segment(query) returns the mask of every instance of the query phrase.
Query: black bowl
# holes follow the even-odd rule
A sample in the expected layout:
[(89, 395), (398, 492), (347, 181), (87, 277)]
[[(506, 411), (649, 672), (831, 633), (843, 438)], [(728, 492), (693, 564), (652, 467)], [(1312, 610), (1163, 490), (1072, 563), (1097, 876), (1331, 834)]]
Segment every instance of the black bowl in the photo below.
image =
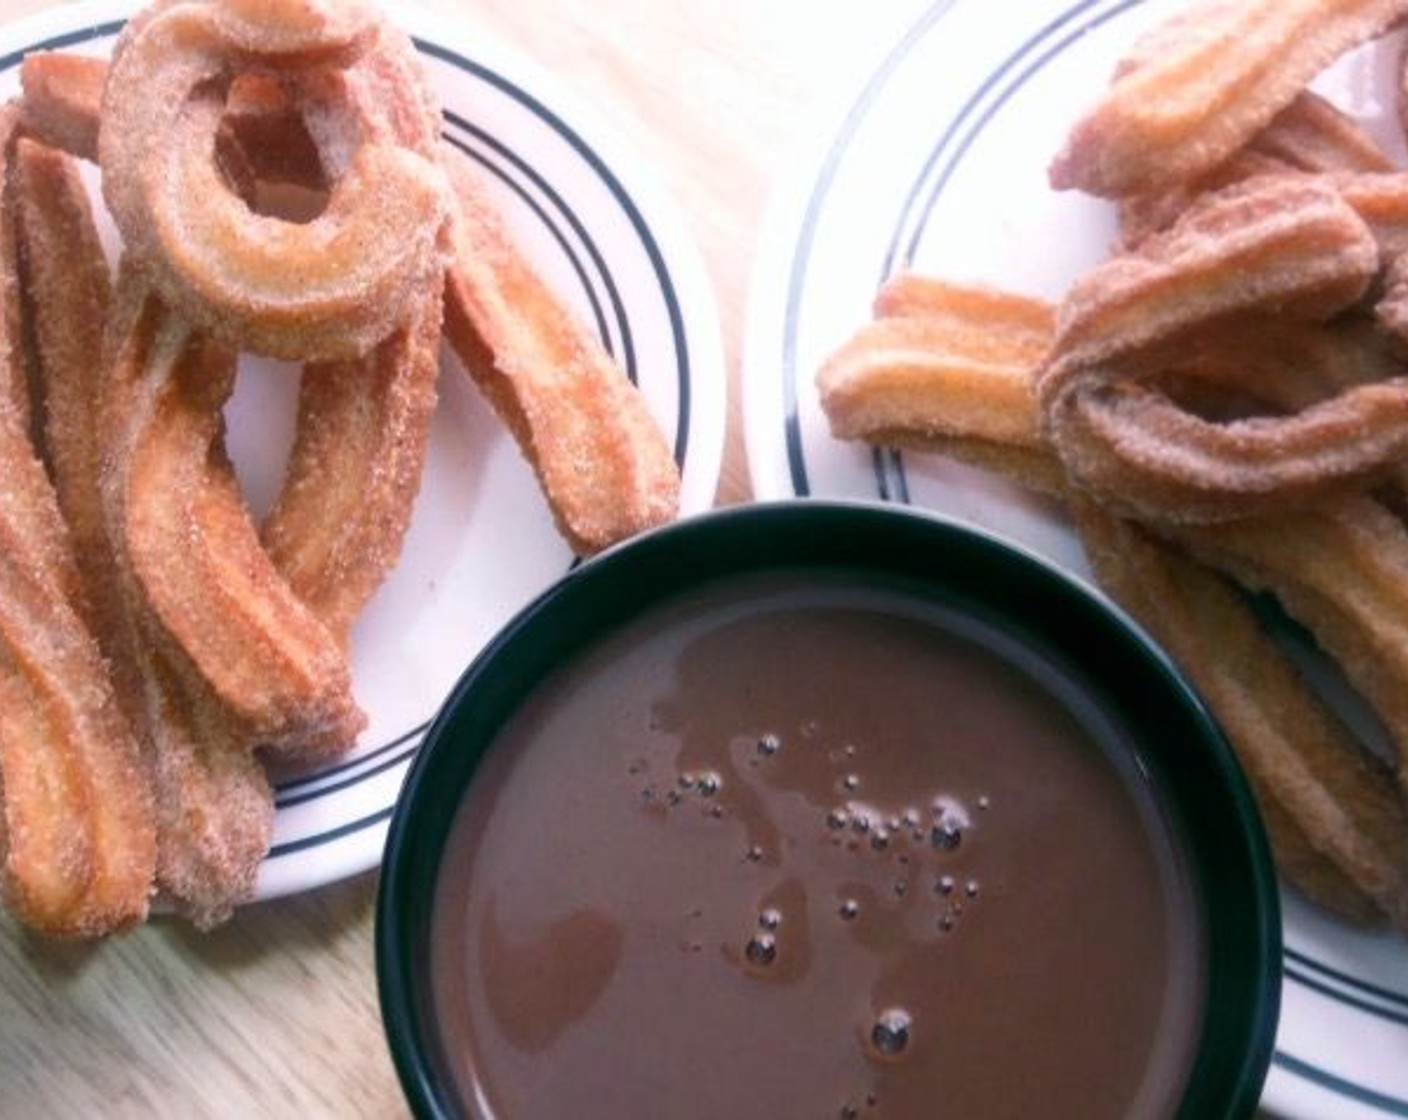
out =
[(495, 734), (535, 683), (600, 636), (665, 599), (717, 577), (798, 568), (846, 572), (858, 580), (909, 581), (946, 603), (968, 609), (1062, 655), (1116, 717), (1139, 731), (1140, 764), (1149, 772), (1182, 833), (1204, 907), (1206, 982), (1203, 1025), (1180, 1116), (1235, 1117), (1253, 1113), (1271, 1056), (1280, 998), (1281, 927), (1274, 869), (1257, 809), (1234, 755), (1210, 715), (1164, 653), (1119, 609), (1049, 563), (973, 529), (928, 515), (871, 505), (806, 500), (739, 507), (693, 518), (638, 538), (581, 565), (520, 613), (478, 656), (450, 694), (412, 768), (389, 829), (376, 920), (377, 973), (383, 1018), (398, 1074), (413, 1110), (424, 1117), (474, 1114), (458, 1097), (449, 1071), (440, 1057), (430, 991), (431, 906), (443, 847), (462, 798)]

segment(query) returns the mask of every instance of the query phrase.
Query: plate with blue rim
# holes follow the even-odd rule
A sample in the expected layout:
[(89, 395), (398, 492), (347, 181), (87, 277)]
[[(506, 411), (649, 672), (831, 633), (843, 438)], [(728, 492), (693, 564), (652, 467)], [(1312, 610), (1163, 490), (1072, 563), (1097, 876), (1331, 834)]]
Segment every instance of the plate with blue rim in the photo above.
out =
[[(843, 113), (820, 123), (769, 211), (753, 275), (742, 384), (746, 442), (754, 491), (760, 499), (810, 495), (887, 501), (938, 510), (1019, 542), (1090, 581), (1090, 569), (1060, 505), (1024, 492), (998, 477), (934, 455), (865, 448), (832, 440), (817, 400), (814, 373), (827, 355), (868, 319), (876, 290), (886, 278), (906, 268), (1057, 300), (1075, 277), (1107, 256), (1117, 231), (1111, 204), (1047, 187), (1046, 167), (1082, 108), (1093, 102), (1135, 36), (1180, 7), (1176, 0), (1027, 0), (1011, 7), (974, 0), (941, 0), (923, 11), (883, 58), (863, 72)], [(1262, 1106), (1270, 1114), (1303, 1120), (1408, 1118), (1408, 942), (1390, 935), (1360, 932), (1322, 913), (1289, 890), (1284, 890), (1284, 1008)], [(1405, 149), (1396, 117), (1396, 71), (1401, 45), (1396, 38), (1357, 50), (1319, 78), (1314, 86), (1370, 128), (1400, 160)]]
[[(453, 23), (410, 7), (384, 5), (389, 18), (411, 35), (444, 108), (445, 138), (481, 167), (509, 228), (539, 270), (600, 336), (626, 374), (636, 382), (672, 445), (683, 475), (682, 510), (690, 513), (712, 505), (722, 455), (726, 383), (717, 310), (701, 258), (651, 169), (564, 84), (466, 19)], [(400, 562), (359, 619), (352, 640), (353, 681), (370, 725), (344, 757), (323, 769), (277, 785), (273, 844), (258, 876), (257, 898), (271, 898), (313, 888), (377, 867), (401, 784), (431, 719), (466, 665), (502, 624), (577, 562), (558, 535), (527, 463), (452, 355), (442, 358), (440, 394), (423, 481)], [(236, 392), (226, 411), (231, 454), (251, 508), (257, 515), (273, 504), (294, 433), (297, 369), (283, 364), (244, 358)], [(0, 101), (19, 93), (19, 63), (28, 51), (50, 49), (105, 56), (137, 3), (127, 0), (88, 0), (0, 26)], [(100, 206), (100, 231), (115, 256), (117, 237)]]

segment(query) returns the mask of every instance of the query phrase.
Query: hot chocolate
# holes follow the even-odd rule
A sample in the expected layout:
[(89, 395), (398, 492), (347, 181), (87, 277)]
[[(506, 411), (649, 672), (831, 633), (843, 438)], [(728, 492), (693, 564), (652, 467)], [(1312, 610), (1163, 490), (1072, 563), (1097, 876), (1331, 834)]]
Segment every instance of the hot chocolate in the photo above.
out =
[(471, 1109), (500, 1120), (847, 1117), (1159, 1116), (1173, 1113), (1197, 1043), (1205, 969), (1200, 902), (1175, 828), (1095, 689), (1017, 637), (902, 589), (862, 591), (814, 573), (731, 579), (656, 608), (603, 639), (538, 686), (500, 732), (458, 814), (437, 879), (431, 961), (441, 1046)]

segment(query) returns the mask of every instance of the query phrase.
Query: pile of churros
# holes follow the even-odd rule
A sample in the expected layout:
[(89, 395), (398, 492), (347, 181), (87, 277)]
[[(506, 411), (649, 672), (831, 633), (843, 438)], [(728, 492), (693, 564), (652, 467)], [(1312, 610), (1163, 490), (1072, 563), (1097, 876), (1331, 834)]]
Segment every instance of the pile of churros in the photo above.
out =
[[(1356, 122), (1307, 86), (1343, 53), (1379, 38), (1408, 17), (1408, 0), (1200, 0), (1136, 42), (1099, 101), (1075, 126), (1050, 168), (1051, 186), (1107, 197), (1119, 208), (1120, 238), (1110, 257), (1077, 280), (1057, 306), (1015, 294), (908, 273), (892, 278), (877, 297), (873, 318), (827, 360), (817, 378), (822, 404), (836, 437), (931, 450), (980, 464), (1067, 502), (1099, 582), (1165, 646), (1205, 697), (1239, 754), (1264, 812), (1283, 878), (1349, 921), (1408, 931), (1408, 359), (1408, 173)], [(1377, 715), (1398, 757), (1393, 763), (1366, 749), (1311, 684), (1245, 592), (1268, 593), (1309, 632)], [(1400, 111), (1408, 125), (1408, 83)]]
[[(7, 907), (31, 929), (60, 936), (98, 937), (142, 922), (155, 901), (208, 928), (250, 897), (273, 823), (270, 769), (312, 766), (348, 749), (365, 722), (352, 691), (348, 649), (354, 620), (398, 559), (421, 479), (445, 338), (531, 462), (562, 534), (577, 551), (594, 551), (676, 515), (680, 476), (667, 443), (632, 385), (514, 246), (468, 159), (441, 143), (441, 113), (409, 39), (361, 0), (158, 0), (128, 23), (109, 60), (42, 52), (23, 60), (21, 97), (0, 108), (0, 449), (6, 468), (0, 503), (0, 880)], [(297, 432), (281, 494), (262, 523), (247, 509), (224, 445), (222, 413), (244, 352), (300, 363)], [(121, 262), (111, 270), (94, 224), (103, 204), (121, 235)], [(102, 200), (85, 189), (79, 161), (97, 163)], [(295, 188), (307, 213), (280, 212), (280, 188)]]

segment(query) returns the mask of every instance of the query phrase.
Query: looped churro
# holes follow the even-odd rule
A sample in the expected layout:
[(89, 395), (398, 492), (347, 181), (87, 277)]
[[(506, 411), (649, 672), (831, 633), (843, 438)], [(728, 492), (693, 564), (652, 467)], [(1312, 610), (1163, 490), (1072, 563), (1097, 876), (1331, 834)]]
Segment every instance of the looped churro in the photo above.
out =
[(1199, 202), (1168, 232), (1150, 240), (1135, 254), (1114, 258), (1083, 277), (1066, 297), (1057, 341), (1036, 382), (1045, 430), (1075, 482), (1126, 509), (1155, 520), (1215, 522), (1354, 486), (1386, 473), (1408, 450), (1408, 380), (1355, 385), (1294, 415), (1214, 423), (1186, 411), (1151, 382), (1182, 341), (1206, 325), (1268, 307), (1282, 314), (1322, 318), (1357, 301), (1378, 271), (1379, 252), (1371, 231), (1331, 185), (1309, 176), (1269, 176), (1249, 180)]
[[(193, 3), (163, 8), (128, 26), (114, 54), (104, 92), (99, 147), (105, 197), (129, 251), (148, 272), (163, 297), (197, 325), (240, 347), (280, 357), (320, 361), (363, 355), (409, 314), (410, 306), (444, 268), (439, 241), (448, 203), (445, 179), (435, 159), (379, 136), (362, 136), (351, 152), (326, 152), (325, 165), (338, 168), (324, 212), (303, 225), (252, 212), (226, 182), (214, 156), (230, 85), (252, 47), (231, 32), (221, 6)], [(384, 68), (410, 46), (397, 36), (382, 34), (353, 67)], [(376, 115), (376, 107), (357, 101), (359, 83), (348, 80), (342, 112), (358, 121)], [(272, 50), (286, 46), (276, 35)]]
[(232, 47), (245, 53), (269, 56), (278, 61), (292, 60), (302, 63), (348, 64), (361, 54), (377, 34), (380, 17), (374, 8), (361, 0), (279, 0), (276, 19), (271, 19), (270, 0), (222, 0), (218, 12), (223, 32)]

